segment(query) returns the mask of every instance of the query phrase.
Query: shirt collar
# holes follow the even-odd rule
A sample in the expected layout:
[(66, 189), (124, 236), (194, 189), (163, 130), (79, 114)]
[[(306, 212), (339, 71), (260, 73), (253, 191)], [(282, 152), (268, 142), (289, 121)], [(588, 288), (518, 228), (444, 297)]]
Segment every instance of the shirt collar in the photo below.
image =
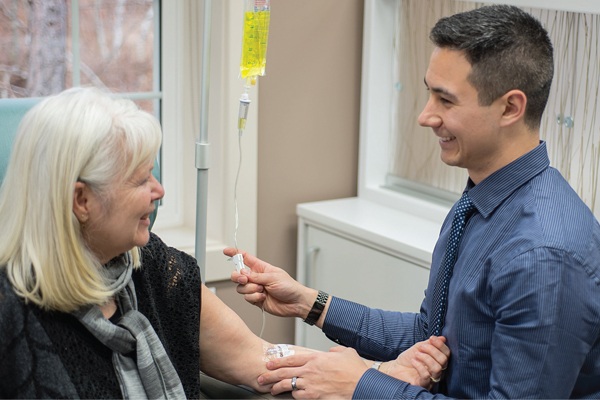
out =
[(476, 185), (469, 179), (465, 190), (468, 190), (469, 196), (480, 214), (486, 218), (506, 199), (516, 190), (549, 167), (549, 159), (545, 141), (541, 141), (537, 147), (504, 167), (496, 171)]

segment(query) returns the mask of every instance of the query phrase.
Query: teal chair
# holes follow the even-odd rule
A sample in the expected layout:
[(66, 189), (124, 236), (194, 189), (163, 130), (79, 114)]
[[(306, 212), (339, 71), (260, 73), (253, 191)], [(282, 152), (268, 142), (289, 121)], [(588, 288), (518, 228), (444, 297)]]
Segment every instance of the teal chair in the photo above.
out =
[[(13, 142), (20, 122), (23, 117), (33, 106), (39, 102), (43, 98), (23, 98), (19, 99), (0, 99), (0, 183), (5, 175)], [(158, 160), (156, 160), (153, 171), (153, 175), (160, 181), (160, 168)], [(158, 205), (154, 212), (150, 217), (151, 222), (150, 227), (151, 229), (157, 215)]]
[(22, 99), (0, 99), (0, 182), (3, 180), (6, 170), (15, 135), (20, 121), (27, 111), (40, 101), (40, 98), (26, 98)]

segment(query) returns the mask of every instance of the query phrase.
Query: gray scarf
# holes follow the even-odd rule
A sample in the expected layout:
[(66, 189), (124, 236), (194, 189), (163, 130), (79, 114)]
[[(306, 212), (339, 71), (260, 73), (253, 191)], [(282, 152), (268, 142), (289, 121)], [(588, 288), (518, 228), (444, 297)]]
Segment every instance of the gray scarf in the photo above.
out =
[(124, 398), (175, 399), (186, 398), (180, 379), (155, 331), (146, 317), (137, 310), (137, 300), (133, 281), (131, 278), (133, 269), (129, 252), (110, 262), (106, 268), (110, 284), (110, 288), (115, 290), (117, 303), (123, 315), (116, 325), (104, 318), (101, 309), (96, 305), (84, 308), (73, 313), (79, 320), (96, 338), (113, 351), (113, 364), (121, 389)]

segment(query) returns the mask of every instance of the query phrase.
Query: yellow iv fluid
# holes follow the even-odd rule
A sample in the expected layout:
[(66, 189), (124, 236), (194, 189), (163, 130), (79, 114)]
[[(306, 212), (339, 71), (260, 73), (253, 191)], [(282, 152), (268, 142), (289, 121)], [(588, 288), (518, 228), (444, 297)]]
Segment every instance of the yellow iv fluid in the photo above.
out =
[(244, 27), (242, 47), (242, 55), (240, 69), (241, 77), (245, 79), (249, 77), (263, 76), (265, 73), (268, 36), (270, 17), (270, 11), (247, 11), (244, 15)]

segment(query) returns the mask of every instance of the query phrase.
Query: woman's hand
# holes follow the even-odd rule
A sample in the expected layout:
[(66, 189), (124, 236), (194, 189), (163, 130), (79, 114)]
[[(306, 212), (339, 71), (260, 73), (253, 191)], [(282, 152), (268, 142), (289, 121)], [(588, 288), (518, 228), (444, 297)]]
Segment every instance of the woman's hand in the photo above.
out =
[(445, 345), (446, 340), (445, 337), (437, 337), (433, 336), (426, 340), (417, 343), (410, 348), (400, 354), (395, 360), (384, 363), (380, 366), (380, 371), (396, 378), (404, 381), (413, 385), (421, 386), (429, 390), (433, 385), (441, 379), (443, 371), (447, 368), (448, 361), (450, 354), (450, 349)]

